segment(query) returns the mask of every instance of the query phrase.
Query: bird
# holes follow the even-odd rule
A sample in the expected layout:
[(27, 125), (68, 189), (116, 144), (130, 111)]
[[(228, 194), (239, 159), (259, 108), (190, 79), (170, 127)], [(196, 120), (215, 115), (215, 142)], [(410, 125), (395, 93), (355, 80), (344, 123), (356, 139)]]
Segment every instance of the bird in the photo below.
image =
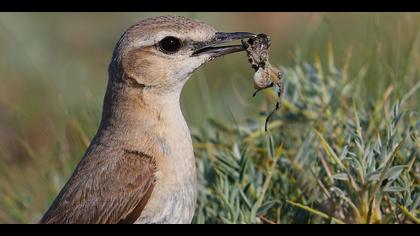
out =
[(253, 37), (255, 33), (243, 32), (220, 32), (204, 22), (180, 16), (169, 15), (148, 18), (136, 23), (127, 29), (116, 43), (108, 69), (108, 80), (103, 103), (101, 120), (97, 131), (75, 170), (39, 222), (43, 224), (188, 224), (192, 222), (197, 202), (197, 177), (194, 152), (190, 132), (182, 113), (179, 100), (183, 86), (197, 68), (216, 58), (245, 50), (243, 45), (221, 45), (226, 43)]

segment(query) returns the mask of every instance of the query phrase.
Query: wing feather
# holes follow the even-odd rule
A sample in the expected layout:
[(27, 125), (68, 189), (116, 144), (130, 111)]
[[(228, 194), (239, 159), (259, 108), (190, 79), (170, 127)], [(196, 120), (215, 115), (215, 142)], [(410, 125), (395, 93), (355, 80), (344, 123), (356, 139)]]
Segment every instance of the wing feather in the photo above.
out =
[(75, 172), (39, 223), (88, 223), (92, 224), (119, 223), (133, 223), (140, 215), (152, 193), (156, 180), (155, 173), (157, 169), (155, 158), (140, 152), (123, 150), (113, 155), (97, 156), (91, 155), (83, 159), (77, 167)]

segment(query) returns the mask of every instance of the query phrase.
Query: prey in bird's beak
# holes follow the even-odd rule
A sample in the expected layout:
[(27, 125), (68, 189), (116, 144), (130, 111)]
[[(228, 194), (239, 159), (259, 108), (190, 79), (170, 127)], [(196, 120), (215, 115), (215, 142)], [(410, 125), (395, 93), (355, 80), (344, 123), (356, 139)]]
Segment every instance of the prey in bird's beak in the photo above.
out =
[(245, 32), (236, 32), (230, 33), (220, 32), (216, 32), (212, 40), (205, 42), (198, 42), (193, 45), (194, 51), (191, 56), (197, 56), (205, 54), (210, 55), (211, 59), (212, 59), (229, 54), (237, 52), (244, 51), (245, 47), (241, 44), (242, 45), (238, 45), (216, 46), (224, 43), (236, 40), (240, 40), (250, 38), (255, 36), (256, 34)]

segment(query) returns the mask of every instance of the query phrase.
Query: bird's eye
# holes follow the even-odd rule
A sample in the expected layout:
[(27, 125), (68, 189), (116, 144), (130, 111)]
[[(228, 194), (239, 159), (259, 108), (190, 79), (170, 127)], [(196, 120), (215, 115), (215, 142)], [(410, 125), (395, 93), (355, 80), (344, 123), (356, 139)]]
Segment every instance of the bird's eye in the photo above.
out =
[(182, 46), (182, 43), (180, 39), (176, 38), (176, 37), (169, 36), (164, 38), (159, 42), (159, 46), (162, 51), (167, 54), (171, 54), (176, 52), (180, 50)]

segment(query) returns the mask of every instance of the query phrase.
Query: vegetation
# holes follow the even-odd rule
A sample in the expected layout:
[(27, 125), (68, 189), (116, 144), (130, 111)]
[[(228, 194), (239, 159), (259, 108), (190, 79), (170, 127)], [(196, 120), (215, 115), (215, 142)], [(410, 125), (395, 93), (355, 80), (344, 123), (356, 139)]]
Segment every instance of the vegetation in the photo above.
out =
[[(276, 48), (281, 42), (275, 24), (266, 31), (253, 25), (249, 31), (262, 31), (273, 36), (272, 64), (278, 61), (278, 65), (285, 73), (282, 107), (271, 120), (268, 132), (264, 132), (265, 118), (275, 105), (276, 92), (269, 89), (252, 98), (252, 71), (248, 66), (245, 55), (233, 55), (200, 69), (186, 86), (181, 101), (184, 113), (191, 128), (197, 160), (199, 184), (199, 197), (194, 223), (416, 223), (420, 223), (420, 81), (419, 14), (316, 14), (317, 26), (298, 43), (287, 42)], [(102, 72), (90, 71), (79, 64), (89, 63), (89, 58), (70, 53), (71, 47), (65, 50), (71, 58), (80, 58), (81, 62), (70, 61), (64, 69), (58, 66), (65, 63), (59, 58), (49, 64), (29, 53), (27, 58), (34, 63), (32, 69), (29, 63), (6, 49), (6, 37), (0, 33), (0, 50), (10, 57), (0, 56), (0, 71), (10, 68), (21, 73), (8, 72), (0, 76), (0, 151), (0, 223), (36, 223), (72, 172), (98, 126), (105, 80), (94, 80), (91, 76), (106, 77), (106, 59), (92, 67)], [(37, 13), (24, 18), (42, 21), (50, 17), (56, 19), (58, 26), (66, 21), (58, 16)], [(113, 42), (94, 50), (98, 57), (109, 57)], [(6, 23), (15, 17), (3, 15), (0, 19), (0, 31), (11, 30)], [(212, 19), (218, 17), (210, 14), (190, 15), (197, 18)], [(18, 40), (24, 55), (32, 47)], [(256, 19), (266, 23), (264, 16), (258, 15)], [(349, 27), (347, 19), (352, 19), (355, 23)], [(298, 32), (308, 32), (300, 28), (295, 27)], [(140, 18), (129, 15), (125, 19)], [(73, 72), (68, 68), (81, 68)], [(276, 15), (266, 14), (275, 19)]]

